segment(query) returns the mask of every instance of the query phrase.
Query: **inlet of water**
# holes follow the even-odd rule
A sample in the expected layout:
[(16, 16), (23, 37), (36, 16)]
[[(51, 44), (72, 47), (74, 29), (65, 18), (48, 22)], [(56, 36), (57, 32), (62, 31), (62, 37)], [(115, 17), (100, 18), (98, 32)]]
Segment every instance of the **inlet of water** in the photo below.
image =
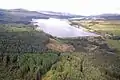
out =
[(69, 37), (74, 37), (89, 36), (99, 36), (97, 34), (89, 32), (83, 30), (82, 25), (81, 28), (77, 28), (72, 26), (67, 23), (68, 22), (64, 20), (49, 18), (51, 19), (36, 19), (31, 22), (35, 22), (34, 25), (38, 25), (40, 27), (37, 27), (37, 30), (43, 30), (44, 32), (56, 37), (62, 37), (60, 38)]

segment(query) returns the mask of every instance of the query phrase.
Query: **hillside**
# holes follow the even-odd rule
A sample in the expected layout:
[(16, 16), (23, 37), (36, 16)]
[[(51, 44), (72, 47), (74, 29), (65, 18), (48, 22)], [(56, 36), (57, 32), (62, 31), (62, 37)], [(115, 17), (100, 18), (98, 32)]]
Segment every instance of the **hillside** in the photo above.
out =
[(9, 10), (5, 9), (0, 9), (0, 23), (20, 23), (29, 24), (30, 22), (33, 18), (36, 19), (45, 19), (52, 18), (67, 19), (71, 19), (69, 20), (76, 18), (74, 19), (78, 18), (77, 19), (81, 18), (79, 19), (83, 18), (83, 20), (93, 19), (112, 20), (118, 20), (120, 19), (120, 15), (118, 14), (103, 14), (99, 15), (87, 16), (78, 15), (67, 13), (60, 12), (46, 11), (31, 11), (23, 9), (7, 9)]
[(34, 18), (49, 18), (43, 14), (41, 14), (35, 11), (31, 11), (20, 9), (6, 10), (2, 10), (4, 9), (0, 10), (0, 22), (3, 23), (26, 23), (26, 24), (30, 23), (31, 19)]
[(109, 14), (105, 13), (107, 14), (102, 14), (98, 15), (88, 16), (88, 18), (92, 19), (96, 18), (98, 20), (102, 20), (100, 19), (105, 20), (120, 20), (120, 14), (115, 14), (107, 13)]
[(120, 78), (120, 71), (119, 66), (120, 62), (119, 58), (120, 57), (115, 54), (116, 51), (107, 45), (106, 41), (101, 37), (83, 37), (70, 39), (70, 38), (67, 39), (55, 38), (41, 31), (39, 32), (35, 30), (34, 29), (35, 26), (31, 25), (19, 24), (0, 24), (0, 74), (0, 80), (51, 80), (119, 80)]
[(0, 23), (22, 23), (29, 24), (30, 22), (33, 18), (36, 19), (41, 19), (56, 18), (65, 19), (78, 16), (80, 15), (76, 15), (68, 14), (64, 15), (65, 13), (54, 12), (46, 11), (38, 11), (40, 12), (34, 11), (30, 11), (22, 9), (11, 9), (7, 10), (3, 9), (0, 9)]

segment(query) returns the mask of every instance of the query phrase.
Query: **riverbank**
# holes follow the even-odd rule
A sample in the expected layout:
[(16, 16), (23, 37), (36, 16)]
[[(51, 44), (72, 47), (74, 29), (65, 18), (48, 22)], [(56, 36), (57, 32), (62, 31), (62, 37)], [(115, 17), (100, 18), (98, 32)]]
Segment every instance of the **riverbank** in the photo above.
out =
[(120, 22), (119, 20), (107, 21), (109, 20), (103, 21), (98, 21), (100, 20), (95, 21), (91, 21), (87, 20), (89, 21), (85, 20), (87, 21), (76, 21), (73, 23), (75, 23), (79, 25), (83, 25), (83, 27), (84, 27), (89, 31), (102, 35), (106, 40), (106, 41), (109, 45), (110, 46), (117, 49), (119, 54), (120, 52), (120, 45), (119, 47), (120, 41), (119, 43), (120, 37), (119, 39), (120, 33), (120, 26), (119, 22)]

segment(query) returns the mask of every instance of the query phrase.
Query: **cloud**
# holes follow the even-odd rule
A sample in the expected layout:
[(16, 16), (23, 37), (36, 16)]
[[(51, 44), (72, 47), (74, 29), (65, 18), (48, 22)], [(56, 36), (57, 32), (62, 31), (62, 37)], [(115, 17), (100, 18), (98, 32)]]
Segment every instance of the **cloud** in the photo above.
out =
[(120, 4), (119, 6), (120, 1), (118, 0), (1, 0), (0, 3), (0, 8), (7, 8), (5, 9), (22, 8), (32, 10), (49, 10), (56, 11), (69, 12), (79, 14), (88, 15), (93, 14), (108, 13), (106, 12), (110, 13), (108, 12), (115, 13), (119, 13), (120, 11)]

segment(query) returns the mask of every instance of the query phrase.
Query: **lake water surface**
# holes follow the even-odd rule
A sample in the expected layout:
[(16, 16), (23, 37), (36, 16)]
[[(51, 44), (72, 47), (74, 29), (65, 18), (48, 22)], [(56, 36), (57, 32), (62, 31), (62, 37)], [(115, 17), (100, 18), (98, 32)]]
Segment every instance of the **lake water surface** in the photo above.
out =
[(67, 21), (63, 20), (50, 18), (51, 19), (36, 19), (32, 21), (35, 22), (34, 25), (38, 25), (40, 27), (37, 27), (37, 30), (43, 30), (44, 32), (56, 37), (63, 37), (61, 38), (68, 37), (73, 37), (88, 36), (97, 36), (99, 35), (89, 32), (83, 30), (82, 25), (81, 28), (77, 28), (73, 26), (69, 25)]

